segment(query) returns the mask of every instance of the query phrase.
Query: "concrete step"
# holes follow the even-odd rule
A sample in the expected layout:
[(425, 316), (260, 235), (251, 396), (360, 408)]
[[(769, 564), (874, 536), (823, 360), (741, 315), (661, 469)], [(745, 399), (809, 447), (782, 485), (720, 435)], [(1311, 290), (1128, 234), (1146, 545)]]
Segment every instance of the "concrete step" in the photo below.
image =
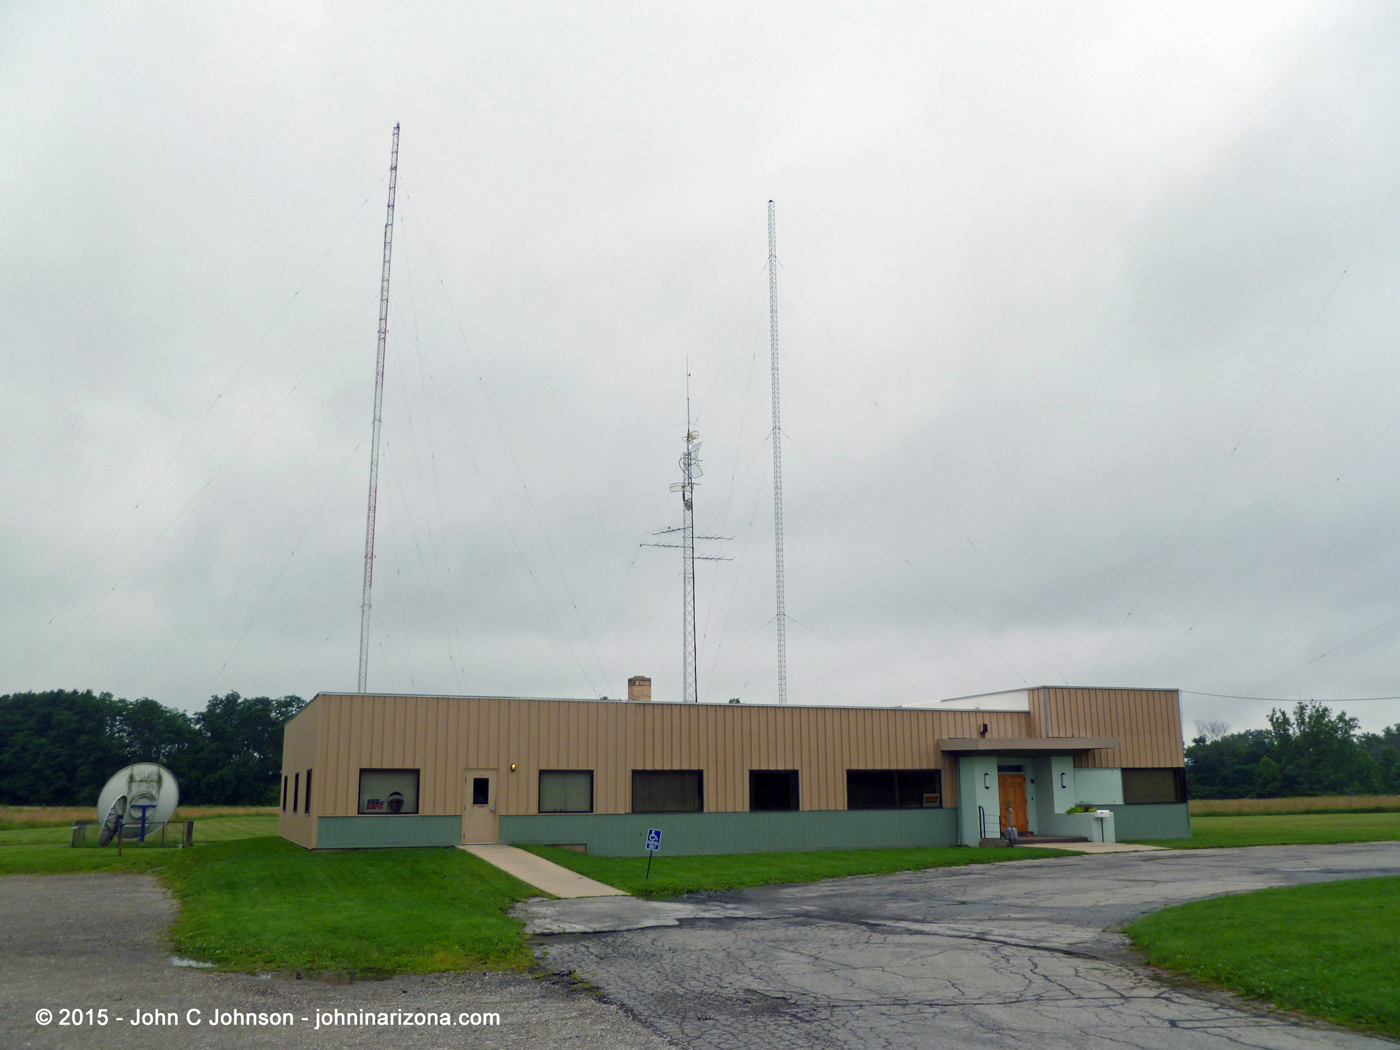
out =
[[(1060, 844), (1085, 843), (1089, 841), (1085, 836), (1053, 836), (1019, 835), (1016, 845), (1027, 846), (1052, 846)], [(1006, 847), (1008, 842), (1003, 838), (984, 838), (980, 840), (981, 847), (986, 848)]]

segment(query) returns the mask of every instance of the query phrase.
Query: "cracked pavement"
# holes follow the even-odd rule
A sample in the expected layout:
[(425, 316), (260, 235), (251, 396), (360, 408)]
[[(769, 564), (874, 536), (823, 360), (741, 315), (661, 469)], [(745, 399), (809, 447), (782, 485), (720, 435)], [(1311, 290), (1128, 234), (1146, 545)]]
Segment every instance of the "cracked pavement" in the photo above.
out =
[(690, 1048), (939, 1048), (943, 1047), (1214, 1048), (1394, 1047), (1395, 1043), (1299, 1019), (1156, 976), (1139, 965), (1118, 927), (1143, 914), (1182, 901), (1276, 886), (1400, 873), (1400, 843), (1359, 844), (1114, 854), (850, 878), (656, 902), (625, 898), (530, 902), (517, 908), (549, 970), (574, 972), (679, 1046)]
[[(0, 953), (0, 1046), (8, 1050), (243, 1050), (247, 1048), (334, 1050), (480, 1048), (528, 1050), (666, 1050), (666, 1041), (616, 1007), (562, 984), (517, 973), (434, 973), (344, 984), (278, 979), (171, 966), (165, 932), (175, 915), (175, 902), (150, 875), (85, 875), (5, 876), (0, 882), (0, 931), (6, 949)], [(346, 1011), (499, 1012), (499, 1027), (354, 1024), (315, 1028), (317, 1012)], [(188, 1012), (193, 1007), (208, 1020), (216, 1009), (250, 1012), (291, 1012), (299, 1021), (293, 1027), (191, 1025)], [(58, 1011), (66, 1007), (109, 1011), (107, 1025), (62, 1026)], [(135, 1026), (130, 1022), (136, 1010), (178, 1014), (179, 1024)], [(55, 1012), (48, 1025), (35, 1021), (41, 1007)]]

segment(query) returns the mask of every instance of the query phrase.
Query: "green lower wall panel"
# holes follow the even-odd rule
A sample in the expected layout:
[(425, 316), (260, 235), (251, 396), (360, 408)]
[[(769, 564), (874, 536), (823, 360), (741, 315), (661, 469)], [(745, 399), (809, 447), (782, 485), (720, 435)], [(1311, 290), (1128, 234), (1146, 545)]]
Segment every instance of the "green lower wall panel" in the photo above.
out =
[(810, 850), (948, 846), (957, 844), (957, 811), (953, 809), (639, 814), (563, 814), (500, 816), (499, 842), (517, 845), (584, 845), (589, 853), (607, 856), (643, 856), (646, 829), (657, 828), (663, 831), (662, 854), (691, 855)]
[(461, 817), (456, 815), (377, 815), (373, 816), (325, 816), (318, 818), (316, 848), (323, 849), (405, 847), (454, 846), (460, 844), (462, 835)]
[(1150, 804), (1112, 805), (1105, 807), (1114, 813), (1117, 842), (1129, 842), (1143, 840), (1192, 837), (1188, 803), (1171, 804)]

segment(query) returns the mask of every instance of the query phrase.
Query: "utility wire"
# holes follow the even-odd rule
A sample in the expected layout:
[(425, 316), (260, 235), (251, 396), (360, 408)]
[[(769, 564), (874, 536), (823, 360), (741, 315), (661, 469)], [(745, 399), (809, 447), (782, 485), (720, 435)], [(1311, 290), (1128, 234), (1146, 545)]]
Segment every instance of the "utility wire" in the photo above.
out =
[(588, 674), (587, 666), (577, 653), (573, 645), (516, 536), (508, 519), (486, 480), (465, 437), (455, 418), (431, 369), (426, 369), (428, 377), (449, 421), (485, 491), (500, 519), (527, 572), (535, 586), (571, 654), (580, 667), (596, 696), (597, 692)]
[(28, 681), (32, 681), (49, 661), (66, 645), (135, 569), (194, 504), (207, 492), (214, 482), (270, 420), (322, 361), (341, 341), (368, 309), (368, 304), (326, 348), (322, 353), (244, 439), (230, 455), (158, 533), (108, 590), (103, 593), (89, 611), (69, 632), (64, 638), (32, 672)]
[[(1202, 696), (1279, 703), (1293, 703), (1298, 702), (1298, 698), (1282, 698), (1210, 693), (1196, 690), (1180, 689), (1179, 692)], [(1308, 698), (1316, 702), (1331, 704), (1400, 700), (1400, 696), (1374, 696), (1368, 697), (1334, 698)]]
[(846, 502), (851, 508), (929, 588), (988, 649), (995, 656), (1025, 685), (1029, 686), (1027, 679), (951, 601), (899, 548), (861, 509), (857, 503), (848, 496), (784, 430), (784, 436), (792, 445), (817, 472)]
[[(1098, 657), (1085, 680), (1089, 681), (1126, 626), (1205, 503), (1274, 394), (1283, 378), (1294, 362), (1335, 295), (1338, 289), (1400, 189), (1398, 181), (1385, 199), (1284, 363), (1203, 493), (1184, 522), (1116, 631)], [(1165, 651), (1144, 673), (1143, 678), (1165, 655)]]
[(862, 378), (796, 282), (789, 276), (790, 282), (835, 350), (855, 378), (858, 384), (919, 474), (941, 504), (949, 517), (1015, 614), (1048, 661), (1058, 678), (1063, 682), (1067, 680), (1038, 633), (1032, 626), (962, 522), (949, 501), (928, 474), (869, 389)]
[(597, 651), (534, 501), (530, 490), (511, 446), (504, 427), (487, 387), (470, 341), (466, 335), (433, 253), (420, 217), (410, 195), (405, 194), (406, 199), (413, 212), (430, 261), (438, 278), (441, 289), (490, 411), (542, 538), (587, 642), (594, 662), (601, 672), (605, 672)]
[(6, 684), (39, 642), (45, 633), (67, 606), (81, 586), (110, 549), (142, 504), (149, 496), (221, 400), (243, 369), (257, 352), (331, 253), (387, 176), (387, 172), (380, 178), (308, 273), (237, 366), (135, 503), (20, 657), (6, 674)]
[(210, 685), (210, 693), (214, 695), (217, 682), (250, 630), (273, 591), (292, 561), (296, 552), (300, 549), (311, 529), (328, 502), (369, 433), (370, 428), (366, 427), (357, 444), (346, 459), (316, 510), (308, 521), (300, 536), (233, 646)]
[(878, 664), (852, 649), (826, 636), (807, 625), (795, 619), (789, 614), (786, 618), (819, 638), (861, 660), (870, 666), (886, 674), (919, 693), (935, 700), (939, 698), (905, 679), (894, 672)]
[(1214, 600), (1139, 677), (1138, 683), (1144, 679), (1235, 589), (1278, 545), (1343, 479), (1365, 456), (1400, 420), (1398, 414), (1373, 438), (1364, 447), (1352, 460), (1289, 524), (1250, 565), (1233, 580)]

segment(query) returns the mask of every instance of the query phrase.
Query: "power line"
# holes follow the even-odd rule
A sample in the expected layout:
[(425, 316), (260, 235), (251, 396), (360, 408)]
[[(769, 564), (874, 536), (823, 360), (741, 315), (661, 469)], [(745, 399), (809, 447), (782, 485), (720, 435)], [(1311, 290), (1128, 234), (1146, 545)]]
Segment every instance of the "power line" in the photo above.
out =
[(1040, 649), (1061, 682), (1067, 681), (1050, 652), (971, 536), (954, 510), (951, 503), (932, 480), (874, 396), (797, 283), (793, 280), (794, 288), (843, 362), (855, 378), (858, 384), (920, 476), (942, 505), (946, 513), (998, 589), (1008, 605)]
[(295, 554), (302, 546), (316, 521), (327, 504), (359, 449), (364, 444), (364, 434), (346, 459), (327, 491), (325, 496), (309, 520), (297, 541), (261, 600), (211, 683), (210, 692), (214, 693), (218, 680), (247, 635), (280, 580), (291, 563)]
[[(1205, 490), (1171, 543), (1111, 639), (1102, 651), (1086, 678), (1086, 682), (1090, 679), (1136, 610), (1221, 478), (1300, 352), (1346, 276), (1400, 188), (1398, 181), (1387, 196), (1289, 355)], [(1177, 642), (1173, 642), (1144, 673), (1144, 678)]]
[(1365, 456), (1400, 420), (1400, 414), (1392, 419), (1312, 501), (1278, 535), (1263, 552), (1220, 593), (1215, 599), (1138, 678), (1139, 683), (1208, 616), (1282, 541), (1342, 480)]
[(38, 644), (115, 542), (132, 518), (219, 403), (235, 380), (264, 343), (343, 237), (388, 173), (380, 178), (292, 294), (287, 300), (205, 409), (70, 590), (22, 654), (5, 675), (7, 683)]
[[(1180, 688), (1179, 692), (1208, 697), (1246, 700), (1277, 703), (1295, 703), (1301, 699), (1297, 697), (1287, 698), (1250, 696), (1230, 694), (1220, 694)], [(1309, 701), (1323, 703), (1334, 704), (1400, 700), (1400, 696), (1377, 696), (1373, 697), (1329, 698), (1308, 698)]]

